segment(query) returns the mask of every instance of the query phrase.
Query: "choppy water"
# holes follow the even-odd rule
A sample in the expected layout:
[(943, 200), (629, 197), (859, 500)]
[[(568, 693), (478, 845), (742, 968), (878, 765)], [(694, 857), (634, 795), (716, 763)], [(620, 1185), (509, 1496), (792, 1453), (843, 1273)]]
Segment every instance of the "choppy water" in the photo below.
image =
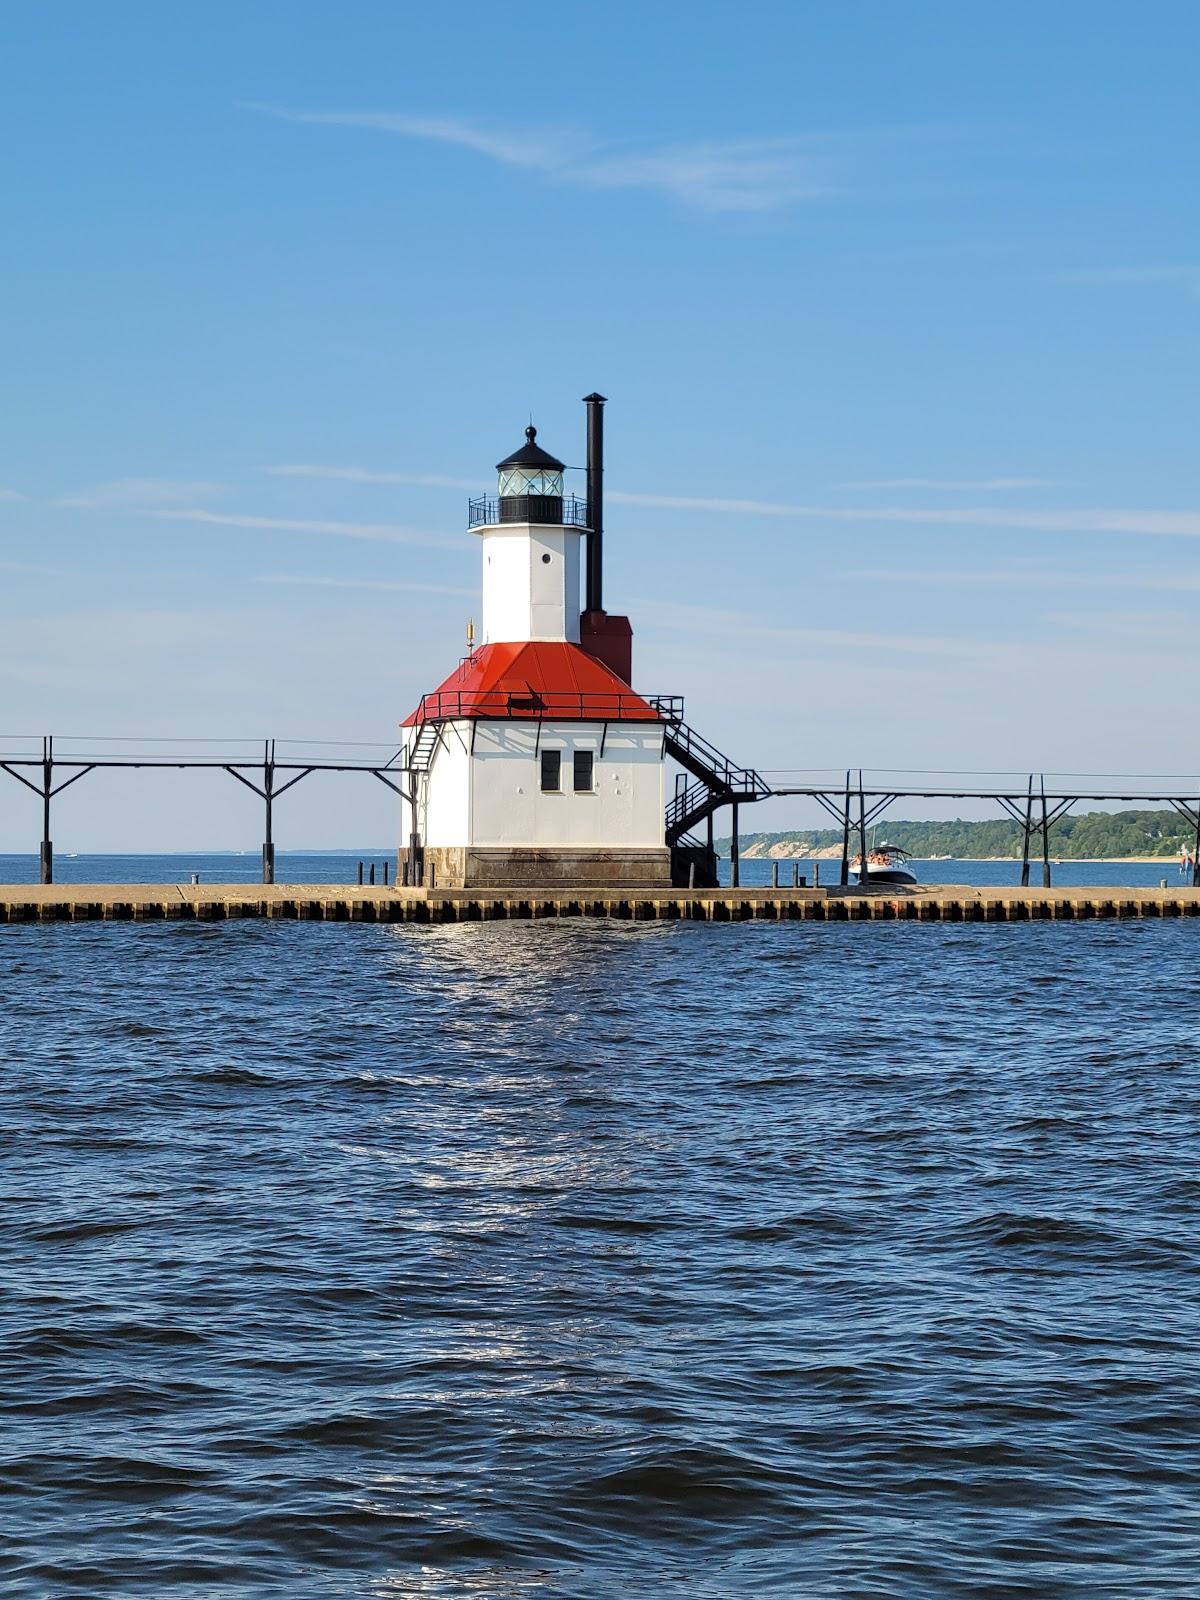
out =
[(1177, 1597), (1198, 1591), (1200, 946), (1193, 922), (986, 925), (557, 923), (404, 927), (237, 923), (0, 927), (0, 1318), (0, 1593), (15, 1597), (90, 1597), (564, 1596)]

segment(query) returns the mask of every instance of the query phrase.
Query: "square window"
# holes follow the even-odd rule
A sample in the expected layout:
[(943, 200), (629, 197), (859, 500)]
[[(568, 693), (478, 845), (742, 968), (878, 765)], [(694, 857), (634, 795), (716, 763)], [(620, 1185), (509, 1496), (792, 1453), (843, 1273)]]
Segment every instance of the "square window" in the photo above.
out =
[(561, 750), (545, 749), (541, 751), (541, 792), (561, 792)]
[(576, 793), (590, 793), (593, 789), (594, 754), (590, 751), (575, 751), (573, 758), (573, 786)]

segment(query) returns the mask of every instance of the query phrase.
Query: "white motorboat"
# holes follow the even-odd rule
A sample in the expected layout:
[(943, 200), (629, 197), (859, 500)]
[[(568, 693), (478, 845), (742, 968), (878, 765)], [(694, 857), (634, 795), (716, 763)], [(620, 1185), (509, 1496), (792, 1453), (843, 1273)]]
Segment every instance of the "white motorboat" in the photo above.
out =
[(861, 854), (852, 860), (851, 869), (857, 875), (859, 882), (886, 885), (914, 884), (918, 881), (915, 874), (909, 866), (910, 854), (901, 848), (882, 842), (868, 850), (866, 875), (862, 870)]

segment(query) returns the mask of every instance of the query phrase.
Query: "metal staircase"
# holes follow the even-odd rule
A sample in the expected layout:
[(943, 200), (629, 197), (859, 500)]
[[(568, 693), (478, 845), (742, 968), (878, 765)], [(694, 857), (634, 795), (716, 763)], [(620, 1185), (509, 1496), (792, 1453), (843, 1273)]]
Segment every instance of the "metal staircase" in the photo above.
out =
[(428, 721), (421, 724), (416, 738), (409, 753), (406, 769), (411, 773), (423, 773), (428, 772), (441, 732), (441, 723)]
[(682, 720), (681, 706), (664, 698), (651, 700), (665, 720), (665, 752), (694, 779), (676, 792), (666, 807), (665, 828), (666, 842), (672, 851), (673, 877), (682, 883), (694, 878), (697, 887), (716, 884), (716, 862), (710, 845), (690, 835), (690, 829), (710, 819), (719, 808), (759, 801), (771, 795), (771, 788), (756, 770), (737, 765)]
[(666, 841), (673, 846), (681, 842), (689, 830), (709, 817), (722, 806), (760, 801), (771, 794), (771, 788), (755, 769), (738, 766), (677, 715), (666, 722), (665, 752), (696, 779), (672, 797), (666, 809)]

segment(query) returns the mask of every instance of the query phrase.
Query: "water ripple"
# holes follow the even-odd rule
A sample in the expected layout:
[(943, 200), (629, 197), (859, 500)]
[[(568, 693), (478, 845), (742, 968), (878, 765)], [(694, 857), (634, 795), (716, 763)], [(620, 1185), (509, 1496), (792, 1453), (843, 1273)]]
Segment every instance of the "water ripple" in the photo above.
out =
[(1191, 1594), (1200, 1562), (1193, 1439), (1200, 1410), (1200, 1046), (1193, 925), (505, 925), (421, 928), (241, 923), (5, 927), (0, 1016), (0, 1268), (5, 1292), (0, 1360), (0, 1591), (16, 1600), (107, 1595), (168, 1600), (631, 1595), (1130, 1600)]

